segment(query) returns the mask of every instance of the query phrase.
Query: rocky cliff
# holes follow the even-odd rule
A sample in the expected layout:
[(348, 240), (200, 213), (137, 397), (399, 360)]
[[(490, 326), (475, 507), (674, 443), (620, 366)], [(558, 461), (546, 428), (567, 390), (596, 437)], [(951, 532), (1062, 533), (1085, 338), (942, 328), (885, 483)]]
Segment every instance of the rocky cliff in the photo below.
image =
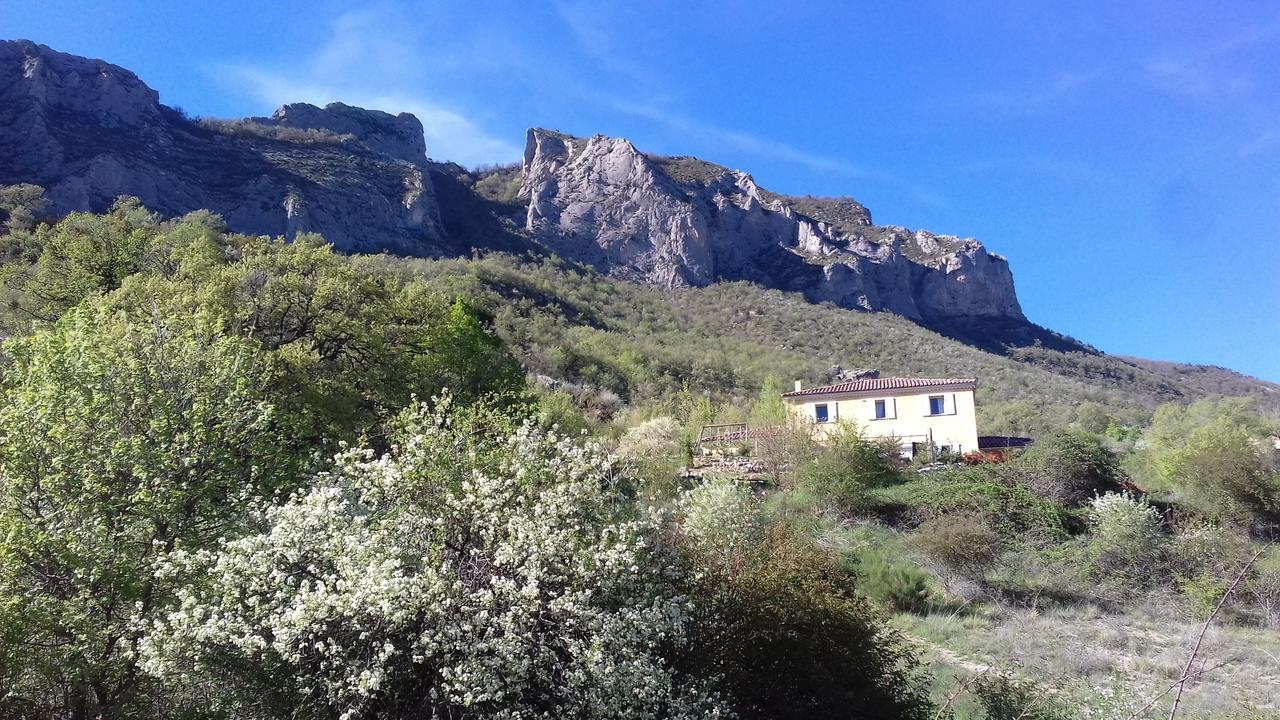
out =
[(428, 161), (421, 123), (409, 113), (397, 115), (335, 103), (322, 108), (303, 103), (284, 105), (271, 116), (235, 120), (191, 119), (159, 102), (158, 94), (125, 68), (61, 53), (28, 41), (0, 41), (0, 184), (33, 183), (45, 187), (54, 213), (105, 209), (119, 195), (133, 195), (166, 216), (206, 208), (222, 215), (231, 229), (248, 233), (292, 236), (304, 231), (321, 233), (343, 251), (386, 252), (423, 256), (468, 253), (477, 248), (556, 253), (621, 278), (673, 287), (736, 280), (749, 281), (853, 309), (894, 312), (961, 339), (995, 349), (1039, 341), (1052, 347), (1079, 347), (1028, 322), (1020, 309), (1007, 263), (974, 240), (874, 224), (867, 209), (852, 199), (783, 196), (759, 188), (750, 175), (689, 157), (660, 157), (642, 153), (624, 138), (578, 138), (547, 130), (530, 130), (521, 164), (481, 172)]
[(1006, 260), (985, 250), (976, 240), (874, 225), (867, 210), (851, 199), (792, 198), (763, 191), (749, 175), (691, 158), (667, 158), (645, 155), (624, 139), (595, 136), (587, 140), (537, 128), (528, 132), (520, 198), (527, 201), (526, 230), (556, 252), (591, 264), (611, 275), (669, 286), (703, 285), (722, 280), (748, 280), (851, 308), (890, 311), (923, 322), (941, 323), (953, 318), (999, 320), (1025, 324)]
[(321, 108), (304, 104), (285, 105), (272, 117), (233, 121), (192, 121), (159, 103), (158, 94), (125, 69), (105, 62), (60, 53), (28, 41), (0, 41), (0, 184), (27, 182), (44, 186), (54, 212), (105, 209), (118, 195), (136, 195), (150, 208), (171, 216), (206, 207), (222, 215), (233, 231), (291, 236), (302, 231), (318, 232), (348, 251), (390, 251), (418, 255), (438, 254), (446, 245), (433, 188), (429, 177), (421, 124), (411, 114), (392, 115), (336, 104)]

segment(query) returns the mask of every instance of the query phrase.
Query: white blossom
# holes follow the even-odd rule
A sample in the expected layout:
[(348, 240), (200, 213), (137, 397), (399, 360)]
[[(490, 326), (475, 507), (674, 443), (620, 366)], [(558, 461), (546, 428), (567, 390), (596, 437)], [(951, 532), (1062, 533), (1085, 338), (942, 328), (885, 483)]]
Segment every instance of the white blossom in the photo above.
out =
[(174, 555), (173, 564), (207, 568), (208, 582), (182, 592), (180, 607), (150, 630), (143, 650), (147, 670), (159, 675), (193, 672), (231, 657), (241, 664), (281, 667), (302, 696), (318, 697), (342, 720), (365, 716), (394, 702), (417, 708), (466, 708), (468, 718), (646, 718), (723, 717), (726, 711), (717, 699), (679, 679), (664, 657), (684, 640), (689, 603), (672, 589), (671, 560), (658, 542), (661, 519), (651, 515), (625, 517), (610, 486), (611, 462), (598, 447), (545, 434), (527, 425), (487, 443), (478, 443), (448, 414), (417, 410), (391, 450), (382, 456), (360, 449), (344, 451), (313, 488), (263, 512), (261, 533), (225, 542), (217, 551)]

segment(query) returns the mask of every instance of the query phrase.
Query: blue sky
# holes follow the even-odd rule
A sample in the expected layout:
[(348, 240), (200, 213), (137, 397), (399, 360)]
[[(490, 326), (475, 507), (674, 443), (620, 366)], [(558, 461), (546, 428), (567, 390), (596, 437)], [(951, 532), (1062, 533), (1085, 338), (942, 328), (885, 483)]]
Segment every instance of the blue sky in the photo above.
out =
[(196, 115), (231, 117), (268, 113), (285, 101), (335, 101), (418, 114), (426, 129), (429, 155), (470, 165), (518, 160), (527, 126), (624, 136), (646, 151), (697, 156), (750, 172), (762, 186), (779, 192), (853, 196), (870, 208), (877, 222), (976, 237), (1010, 259), (1023, 308), (1032, 320), (1113, 353), (1222, 365), (1280, 382), (1280, 6), (1266, 3), (917, 2), (913, 3), (641, 2), (297, 2), (80, 2), (0, 3), (0, 36), (30, 38), (67, 52), (103, 58), (134, 70), (170, 104)]

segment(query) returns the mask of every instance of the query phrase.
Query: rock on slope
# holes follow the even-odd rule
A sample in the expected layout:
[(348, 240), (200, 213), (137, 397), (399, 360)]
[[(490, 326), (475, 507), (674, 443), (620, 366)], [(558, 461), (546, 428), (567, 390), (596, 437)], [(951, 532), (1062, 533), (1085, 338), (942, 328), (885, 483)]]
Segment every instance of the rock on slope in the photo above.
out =
[(584, 139), (536, 128), (528, 133), (520, 198), (527, 201), (526, 228), (537, 240), (566, 256), (589, 263), (614, 276), (669, 286), (705, 285), (719, 280), (747, 280), (851, 308), (889, 311), (932, 325), (958, 318), (1029, 325), (1018, 304), (1007, 262), (974, 240), (874, 226), (865, 208), (848, 199), (789, 198), (762, 191), (749, 175), (689, 158), (658, 158), (641, 153), (628, 140), (601, 136)]
[(125, 69), (103, 62), (60, 53), (28, 41), (0, 41), (0, 184), (28, 182), (46, 186), (53, 213), (104, 209), (119, 195), (136, 195), (149, 207), (170, 216), (205, 207), (222, 215), (234, 231), (290, 236), (301, 231), (319, 232), (341, 249), (352, 251), (391, 251), (421, 256), (440, 252), (445, 242), (426, 158), (421, 124), (411, 114), (394, 115), (336, 104), (322, 108), (304, 104), (282, 106), (273, 117), (224, 122), (193, 122), (159, 103), (158, 94)]

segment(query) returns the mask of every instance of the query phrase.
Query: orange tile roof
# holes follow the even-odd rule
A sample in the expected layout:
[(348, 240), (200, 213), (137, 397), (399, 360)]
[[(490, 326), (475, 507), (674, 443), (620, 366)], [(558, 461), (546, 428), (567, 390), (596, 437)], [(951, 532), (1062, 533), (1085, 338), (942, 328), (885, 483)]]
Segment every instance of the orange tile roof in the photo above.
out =
[(951, 378), (947, 379), (890, 377), (889, 378), (858, 379), (835, 384), (784, 393), (782, 397), (791, 397), (875, 391), (962, 385), (976, 385), (976, 378)]

